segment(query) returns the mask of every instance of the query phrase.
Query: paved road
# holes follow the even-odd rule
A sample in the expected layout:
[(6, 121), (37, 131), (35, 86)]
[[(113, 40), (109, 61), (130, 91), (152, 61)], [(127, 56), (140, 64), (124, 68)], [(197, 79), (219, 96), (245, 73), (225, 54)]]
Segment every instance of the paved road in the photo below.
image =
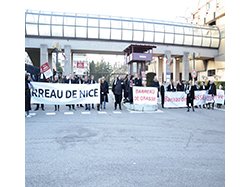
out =
[(225, 186), (225, 110), (214, 110), (196, 109), (196, 112), (186, 112), (186, 109), (161, 109), (155, 112), (141, 112), (137, 113), (129, 111), (124, 108), (121, 112), (114, 112), (110, 103), (107, 110), (99, 113), (94, 109), (87, 113), (83, 108), (77, 108), (77, 110), (69, 113), (68, 108), (62, 106), (60, 112), (53, 113), (53, 106), (45, 106), (45, 111), (32, 111), (33, 117), (26, 119), (26, 187), (83, 187), (158, 187), (174, 186), (179, 187), (187, 186), (194, 187), (220, 187)]

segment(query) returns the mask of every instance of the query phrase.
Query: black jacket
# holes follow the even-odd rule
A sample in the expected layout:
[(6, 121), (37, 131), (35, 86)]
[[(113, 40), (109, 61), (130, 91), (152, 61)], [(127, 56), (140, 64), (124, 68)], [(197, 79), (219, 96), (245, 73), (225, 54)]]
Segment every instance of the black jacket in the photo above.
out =
[(213, 96), (216, 95), (217, 95), (216, 90), (216, 86), (213, 82), (211, 85), (210, 83), (210, 86), (208, 90), (208, 94), (212, 94)]
[(187, 95), (187, 98), (191, 100), (194, 100), (195, 98), (195, 94), (194, 90), (195, 92), (194, 86), (189, 85), (185, 87), (185, 90), (184, 90)]
[[(173, 92), (177, 90), (175, 89), (173, 84), (169, 84), (167, 87), (167, 91), (173, 91)], [(171, 88), (171, 86), (172, 86), (172, 87)]]
[(113, 82), (112, 86), (112, 90), (115, 95), (122, 95), (122, 81), (118, 79), (117, 79)]

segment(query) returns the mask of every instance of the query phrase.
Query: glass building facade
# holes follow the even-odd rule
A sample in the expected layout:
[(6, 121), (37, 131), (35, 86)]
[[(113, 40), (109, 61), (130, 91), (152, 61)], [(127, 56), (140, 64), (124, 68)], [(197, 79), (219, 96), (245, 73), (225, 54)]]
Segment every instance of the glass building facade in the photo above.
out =
[(94, 39), (103, 40), (145, 43), (188, 46), (212, 48), (219, 48), (220, 44), (220, 30), (215, 26), (202, 26), (185, 23), (180, 23), (163, 21), (143, 19), (119, 17), (104, 16), (98, 15), (92, 15), (73, 13), (66, 13), (50, 12), (26, 10), (25, 15), (25, 35), (31, 37), (69, 38), (78, 39)]

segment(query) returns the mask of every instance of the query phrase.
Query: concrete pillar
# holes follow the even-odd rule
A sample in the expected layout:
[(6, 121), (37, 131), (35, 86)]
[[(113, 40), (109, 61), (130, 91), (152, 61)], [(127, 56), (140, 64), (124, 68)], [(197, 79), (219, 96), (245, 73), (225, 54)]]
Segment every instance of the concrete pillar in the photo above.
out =
[(189, 52), (184, 52), (183, 55), (182, 62), (183, 66), (182, 71), (182, 80), (188, 81), (189, 79), (189, 60), (188, 55), (189, 57)]
[(163, 61), (163, 57), (161, 56), (160, 56), (157, 58), (158, 62), (158, 70), (157, 74), (158, 78), (158, 80), (161, 84), (162, 83), (164, 79), (163, 75), (164, 77), (164, 71), (165, 73), (164, 69), (165, 65)]
[(159, 58), (156, 58), (156, 67), (155, 65), (156, 69), (155, 71), (158, 81), (159, 79), (159, 66), (160, 62), (159, 64)]
[(165, 51), (164, 58), (163, 64), (164, 63), (165, 63), (166, 69), (165, 76), (166, 74), (166, 82), (170, 82), (171, 76), (170, 64), (171, 60), (171, 51)]
[(179, 80), (180, 62), (176, 61), (175, 57), (174, 59), (173, 57), (173, 80), (175, 83), (178, 79)]
[(67, 75), (71, 73), (72, 73), (73, 67), (72, 69), (73, 63), (71, 62), (73, 62), (71, 58), (71, 56), (74, 56), (72, 55), (71, 54), (71, 46), (69, 45), (65, 45), (64, 48), (65, 57), (66, 57), (64, 65), (64, 74)]
[(48, 46), (45, 44), (41, 44), (40, 47), (40, 66), (47, 62), (48, 62)]

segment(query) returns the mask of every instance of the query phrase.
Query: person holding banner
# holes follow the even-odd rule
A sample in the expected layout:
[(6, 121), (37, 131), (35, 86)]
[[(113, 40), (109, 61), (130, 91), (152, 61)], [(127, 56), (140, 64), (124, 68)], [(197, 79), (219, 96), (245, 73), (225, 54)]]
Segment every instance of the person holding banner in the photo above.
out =
[[(77, 82), (74, 75), (70, 74), (69, 73), (67, 80), (66, 78), (66, 82), (64, 83), (71, 84), (77, 84)], [(75, 105), (73, 104), (67, 104), (66, 106), (70, 107), (69, 108), (70, 111), (72, 107), (73, 110), (77, 110), (75, 108)]]
[(134, 79), (134, 85), (137, 86), (142, 86), (142, 78), (137, 74), (139, 73), (136, 73)]
[[(212, 95), (212, 109), (214, 109), (215, 99), (214, 101), (214, 96), (218, 95), (216, 93), (216, 86), (213, 80), (211, 82), (210, 80), (210, 85), (208, 90), (208, 94), (211, 95)], [(211, 102), (209, 102), (208, 104), (208, 108), (209, 110), (211, 106)]]
[(184, 91), (184, 84), (178, 80), (177, 83), (176, 87), (176, 91)]
[(164, 81), (162, 85), (160, 87), (161, 101), (162, 108), (164, 108), (165, 92), (166, 88), (166, 81)]
[(119, 105), (119, 109), (122, 110), (121, 108), (122, 92), (122, 84), (123, 84), (121, 80), (119, 74), (116, 79), (114, 81), (112, 85), (112, 91), (115, 96), (115, 103), (114, 105), (115, 109), (114, 107), (115, 111), (117, 108), (117, 104)]
[[(41, 73), (39, 77), (38, 75), (38, 79), (37, 82), (49, 82), (46, 78), (44, 74), (42, 72), (42, 75)], [(39, 110), (39, 108), (40, 104), (36, 104), (36, 106), (35, 111)], [(44, 112), (44, 104), (41, 104), (41, 108)]]
[(26, 73), (25, 76), (25, 112), (26, 112), (25, 116), (27, 117), (31, 117), (31, 115), (29, 115), (29, 111), (31, 110), (31, 96), (30, 89), (32, 89), (32, 84), (30, 83), (31, 79), (31, 78), (30, 74)]
[(191, 80), (188, 82), (187, 83), (185, 88), (185, 92), (187, 96), (186, 99), (186, 104), (188, 109), (187, 112), (189, 112), (189, 104), (191, 104), (192, 109), (194, 112), (194, 102), (195, 96), (194, 87), (195, 86), (191, 85)]
[(130, 75), (126, 74), (126, 75), (123, 81), (124, 85), (124, 95), (123, 93), (124, 98), (123, 102), (125, 103), (128, 102), (129, 98), (128, 100), (129, 92), (129, 83)]
[(101, 104), (100, 102), (101, 106), (100, 104), (101, 110), (103, 106), (103, 109), (106, 109), (106, 102), (108, 102), (109, 84), (108, 86), (108, 84), (104, 77), (102, 77), (100, 81), (101, 98)]
[[(199, 90), (206, 90), (206, 86), (204, 81), (202, 81), (202, 84), (199, 88)], [(206, 108), (206, 106), (207, 105), (203, 104), (203, 108)], [(201, 105), (198, 106), (201, 108)], [(204, 98), (205, 98), (205, 97), (204, 96)]]
[[(56, 74), (55, 73), (52, 83), (62, 83), (62, 79), (59, 79), (59, 76)], [(58, 110), (59, 112), (60, 106), (61, 105), (55, 105), (55, 111), (57, 111)]]
[[(96, 82), (94, 79), (94, 75), (91, 75), (90, 77), (89, 84), (95, 84)], [(91, 104), (92, 105), (92, 109), (96, 109), (94, 107), (94, 104)], [(89, 105), (89, 109), (90, 111), (90, 103)]]
[(168, 86), (167, 87), (167, 91), (175, 92), (176, 90), (174, 86), (174, 85), (172, 78)]

